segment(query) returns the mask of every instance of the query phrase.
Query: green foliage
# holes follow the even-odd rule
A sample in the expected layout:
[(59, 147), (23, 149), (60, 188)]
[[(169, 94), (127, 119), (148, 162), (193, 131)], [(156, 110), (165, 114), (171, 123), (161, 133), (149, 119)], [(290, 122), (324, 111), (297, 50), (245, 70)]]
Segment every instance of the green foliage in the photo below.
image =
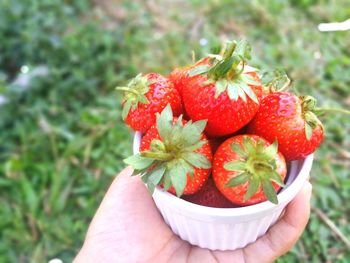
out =
[[(252, 66), (271, 68), (285, 68), (297, 92), (314, 96), (320, 106), (350, 108), (350, 74), (346, 74), (350, 61), (350, 39), (347, 32), (323, 33), (317, 31), (317, 23), (346, 20), (350, 15), (346, 0), (266, 1), (210, 1), (204, 5), (202, 1), (163, 1), (156, 6), (139, 1), (120, 1), (116, 9), (93, 5), (89, 0), (1, 0), (0, 5), (0, 94), (7, 98), (8, 103), (0, 106), (0, 262), (44, 262), (56, 256), (69, 263), (81, 245), (90, 220), (110, 182), (123, 165), (121, 160), (131, 153), (130, 131), (122, 124), (120, 98), (113, 89), (117, 85), (124, 85), (126, 80), (140, 72), (156, 71), (165, 74), (175, 66), (191, 63), (191, 50), (195, 51), (198, 57), (208, 53), (216, 53), (220, 44), (220, 37), (230, 39), (246, 37), (253, 46)], [(350, 125), (348, 118), (336, 113), (322, 118), (326, 128), (326, 141), (318, 151), (310, 179), (314, 185), (313, 206), (327, 215), (345, 236), (350, 237), (349, 208), (345, 205), (350, 197), (349, 171)], [(278, 262), (346, 262), (350, 252), (329, 227), (313, 211), (308, 228), (295, 248)]]
[[(0, 55), (0, 71), (6, 77), (1, 92), (8, 99), (8, 103), (1, 106), (0, 133), (0, 188), (1, 194), (0, 217), (1, 227), (0, 262), (9, 257), (34, 262), (44, 262), (55, 256), (68, 260), (73, 257), (80, 245), (89, 222), (114, 174), (122, 167), (122, 159), (130, 153), (130, 137), (127, 130), (120, 120), (120, 98), (116, 97), (112, 88), (117, 83), (120, 52), (122, 47), (118, 42), (121, 33), (114, 30), (102, 30), (102, 21), (95, 20), (91, 17), (84, 20), (82, 11), (90, 10), (89, 4), (82, 1), (74, 1), (74, 5), (68, 5), (61, 1), (2, 1), (0, 5), (1, 28), (0, 33), (1, 50)], [(41, 75), (34, 74), (39, 68), (43, 69)], [(20, 71), (26, 66), (30, 70), (26, 73)], [(25, 83), (17, 80), (26, 78)]]

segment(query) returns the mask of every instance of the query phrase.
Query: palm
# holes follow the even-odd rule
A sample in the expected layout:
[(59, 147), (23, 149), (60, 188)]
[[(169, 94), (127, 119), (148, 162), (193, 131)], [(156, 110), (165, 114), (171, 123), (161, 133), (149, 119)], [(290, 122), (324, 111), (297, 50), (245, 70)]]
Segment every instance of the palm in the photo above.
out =
[[(147, 190), (139, 177), (128, 177), (132, 170), (128, 168), (123, 171), (113, 183), (107, 193), (91, 224), (83, 247), (75, 261), (80, 262), (200, 262), (221, 262), (255, 262), (257, 258), (261, 262), (270, 262), (290, 249), (297, 240), (307, 223), (309, 212), (309, 203), (307, 190), (301, 192), (289, 206), (283, 218), (264, 236), (254, 243), (243, 249), (232, 251), (212, 251), (193, 246), (177, 237), (164, 222)], [(292, 217), (297, 214), (297, 218)]]

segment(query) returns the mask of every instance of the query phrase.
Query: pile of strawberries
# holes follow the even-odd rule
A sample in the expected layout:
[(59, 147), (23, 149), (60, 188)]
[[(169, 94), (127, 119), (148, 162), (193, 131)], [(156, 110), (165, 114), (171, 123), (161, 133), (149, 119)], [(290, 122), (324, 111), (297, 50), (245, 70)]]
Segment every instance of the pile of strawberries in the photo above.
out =
[(268, 200), (277, 204), (277, 193), (284, 184), (287, 174), (286, 162), (301, 159), (314, 152), (323, 141), (323, 127), (316, 115), (318, 111), (315, 99), (309, 96), (297, 96), (291, 92), (277, 91), (273, 84), (263, 85), (256, 69), (247, 65), (250, 54), (250, 46), (244, 41), (228, 42), (221, 55), (208, 55), (190, 66), (174, 69), (167, 78), (157, 73), (140, 74), (130, 81), (127, 87), (118, 87), (124, 94), (122, 116), (127, 125), (143, 134), (140, 147), (140, 153), (127, 158), (125, 162), (134, 167), (134, 174), (140, 174), (151, 192), (158, 186), (188, 201), (202, 205), (221, 208), (250, 205)]

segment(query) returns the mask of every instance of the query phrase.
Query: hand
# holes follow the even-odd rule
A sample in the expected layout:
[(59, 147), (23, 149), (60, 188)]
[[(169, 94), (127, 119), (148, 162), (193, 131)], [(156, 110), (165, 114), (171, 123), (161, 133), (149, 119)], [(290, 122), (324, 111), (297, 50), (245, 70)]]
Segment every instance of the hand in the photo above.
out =
[(310, 210), (311, 185), (308, 181), (301, 191), (287, 207), (284, 215), (266, 234), (244, 248), (233, 251), (213, 251), (193, 246), (177, 237), (164, 222), (144, 184), (138, 176), (130, 177), (132, 169), (127, 167), (119, 175), (110, 187), (92, 221), (82, 248), (74, 262), (78, 263), (99, 262), (219, 262), (271, 262), (291, 249), (302, 233), (308, 221)]

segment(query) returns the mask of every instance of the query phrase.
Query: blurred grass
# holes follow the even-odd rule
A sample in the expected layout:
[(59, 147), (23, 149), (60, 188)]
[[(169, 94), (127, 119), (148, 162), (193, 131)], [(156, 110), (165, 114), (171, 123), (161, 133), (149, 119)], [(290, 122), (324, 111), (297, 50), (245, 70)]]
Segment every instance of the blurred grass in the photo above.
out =
[[(199, 56), (206, 54), (223, 39), (245, 37), (253, 44), (253, 65), (266, 68), (285, 68), (292, 79), (295, 91), (315, 96), (321, 105), (348, 108), (350, 104), (350, 43), (349, 32), (319, 33), (316, 25), (321, 22), (340, 21), (350, 18), (350, 6), (346, 0), (332, 1), (303, 0), (299, 1), (207, 1), (205, 5), (200, 0), (184, 1), (117, 1), (97, 0), (93, 3), (86, 0), (71, 1), (67, 0), (1, 0), (0, 5), (0, 95), (7, 97), (7, 103), (0, 106), (0, 262), (44, 262), (56, 256), (66, 262), (71, 261), (81, 245), (89, 222), (110, 182), (123, 165), (121, 160), (131, 152), (131, 133), (121, 122), (119, 96), (114, 92), (113, 87), (140, 72), (157, 71), (166, 75), (174, 66), (190, 63), (192, 49)], [(348, 116), (331, 114), (323, 118), (326, 129), (326, 140), (318, 151), (311, 176), (314, 187), (312, 204), (314, 208), (308, 228), (294, 249), (278, 262), (347, 262), (350, 257), (349, 249), (319, 215), (321, 211), (346, 238), (350, 236), (349, 214), (350, 182), (350, 124)], [(208, 44), (201, 46), (200, 39), (207, 40)]]

